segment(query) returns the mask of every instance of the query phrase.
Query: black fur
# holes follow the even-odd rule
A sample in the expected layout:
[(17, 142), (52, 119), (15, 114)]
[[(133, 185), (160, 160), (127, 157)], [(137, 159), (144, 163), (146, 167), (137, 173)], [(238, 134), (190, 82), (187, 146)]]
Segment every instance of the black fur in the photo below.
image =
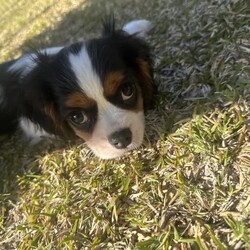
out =
[(16, 72), (17, 73), (8, 73), (8, 68), (17, 61), (13, 60), (2, 64), (0, 64), (0, 133), (3, 134), (10, 133), (14, 131), (16, 129), (20, 112), (20, 108), (19, 104), (21, 101), (21, 95), (19, 91), (18, 84), (20, 76), (20, 73)]

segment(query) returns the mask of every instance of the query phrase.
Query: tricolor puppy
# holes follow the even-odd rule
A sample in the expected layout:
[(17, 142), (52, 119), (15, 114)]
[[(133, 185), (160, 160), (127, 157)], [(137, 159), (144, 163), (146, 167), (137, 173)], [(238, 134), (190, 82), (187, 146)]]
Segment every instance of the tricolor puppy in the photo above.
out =
[(0, 65), (0, 134), (12, 132), (19, 128), (25, 132), (30, 138), (39, 138), (43, 136), (57, 135), (67, 138), (77, 136), (83, 139), (94, 153), (101, 158), (108, 159), (118, 157), (128, 151), (140, 146), (143, 140), (144, 132), (144, 108), (151, 104), (153, 92), (153, 77), (149, 49), (143, 38), (151, 27), (150, 22), (143, 20), (139, 20), (128, 23), (120, 30), (115, 30), (113, 21), (104, 22), (103, 35), (99, 38), (93, 39), (63, 47), (45, 49), (35, 53), (25, 55), (18, 59)]

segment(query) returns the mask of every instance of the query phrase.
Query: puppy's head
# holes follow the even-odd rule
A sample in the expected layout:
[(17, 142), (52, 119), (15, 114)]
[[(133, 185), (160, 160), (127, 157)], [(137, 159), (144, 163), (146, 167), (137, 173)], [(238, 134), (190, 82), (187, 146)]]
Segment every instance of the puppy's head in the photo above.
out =
[(143, 20), (133, 22), (127, 25), (121, 31), (115, 31), (113, 22), (105, 23), (103, 36), (101, 38), (90, 40), (84, 43), (74, 44), (61, 50), (52, 61), (50, 71), (54, 75), (49, 77), (53, 89), (54, 97), (54, 102), (51, 107), (46, 113), (53, 118), (54, 122), (58, 124), (58, 116), (60, 120), (60, 123), (69, 128), (78, 136), (83, 139), (94, 153), (101, 158), (107, 159), (121, 156), (124, 153), (141, 145), (144, 133), (144, 108), (151, 104), (153, 91), (153, 79), (149, 49), (145, 42), (141, 38), (145, 33), (149, 27), (149, 22)]

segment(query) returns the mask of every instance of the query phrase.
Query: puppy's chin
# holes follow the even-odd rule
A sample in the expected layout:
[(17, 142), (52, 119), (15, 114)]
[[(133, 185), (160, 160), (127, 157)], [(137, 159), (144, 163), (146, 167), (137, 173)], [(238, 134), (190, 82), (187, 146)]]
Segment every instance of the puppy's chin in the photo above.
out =
[(125, 153), (130, 150), (119, 150), (113, 149), (107, 150), (107, 148), (105, 149), (92, 148), (92, 150), (96, 156), (100, 158), (101, 159), (107, 160), (116, 158), (120, 157), (125, 154)]
[(110, 142), (106, 139), (94, 141), (87, 141), (86, 143), (96, 156), (102, 159), (112, 159), (120, 157), (126, 153), (137, 148), (142, 145), (144, 133), (144, 128), (142, 128), (140, 132), (139, 130), (136, 135), (131, 144), (126, 147), (128, 148), (122, 149), (117, 149), (109, 143)]

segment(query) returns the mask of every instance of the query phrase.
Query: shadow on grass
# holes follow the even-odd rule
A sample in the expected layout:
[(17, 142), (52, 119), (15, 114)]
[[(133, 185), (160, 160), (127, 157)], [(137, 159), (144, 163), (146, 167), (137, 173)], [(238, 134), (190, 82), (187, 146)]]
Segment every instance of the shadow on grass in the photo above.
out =
[[(89, 0), (82, 8), (76, 9), (68, 13), (60, 23), (53, 29), (46, 30), (37, 36), (33, 37), (25, 42), (20, 49), (23, 53), (30, 52), (31, 48), (37, 49), (47, 47), (59, 46), (90, 38), (100, 34), (101, 28), (101, 22), (109, 13), (114, 12), (117, 22), (118, 28), (127, 21), (137, 18), (144, 18), (153, 19), (149, 10), (155, 5), (154, 1), (147, 1), (147, 8), (143, 7), (145, 1), (136, 1), (137, 5), (135, 7), (135, 1), (129, 0), (123, 2), (118, 0), (109, 1), (103, 0)], [(14, 199), (18, 193), (17, 186), (18, 188), (17, 176), (21, 176), (25, 174), (28, 168), (33, 167), (34, 172), (38, 174), (42, 171), (38, 168), (39, 164), (36, 162), (44, 155), (57, 149), (71, 147), (68, 143), (60, 142), (56, 145), (49, 145), (40, 144), (33, 148), (21, 140), (19, 135), (0, 141), (0, 170), (1, 174), (0, 195), (3, 202)], [(198, 105), (192, 105), (190, 101), (182, 101), (180, 98), (177, 102), (173, 102), (166, 108), (166, 98), (172, 99), (176, 98), (169, 96), (172, 94), (159, 97), (155, 113), (156, 119), (151, 119), (147, 125), (150, 126), (149, 139), (153, 138), (153, 143), (163, 136), (177, 129), (178, 125), (174, 126), (178, 121), (191, 118), (195, 107), (195, 114), (203, 112), (205, 105), (207, 112), (210, 101), (206, 103), (208, 99), (201, 100)], [(153, 40), (159, 35), (153, 31), (150, 39)], [(160, 125), (156, 129), (152, 129), (155, 125)], [(141, 161), (147, 162), (146, 158)]]
[[(115, 17), (118, 28), (126, 22), (135, 18), (149, 18), (149, 13), (142, 11), (140, 7), (135, 8), (135, 0), (128, 0), (123, 2), (118, 0), (113, 0), (109, 1), (103, 0), (88, 0), (83, 3), (81, 7), (70, 12), (63, 19), (54, 30), (49, 29), (30, 39), (25, 42), (20, 49), (24, 52), (30, 52), (30, 48), (40, 48), (63, 45), (62, 46), (75, 42), (92, 38), (101, 33), (103, 19), (113, 13)], [(137, 5), (142, 5), (141, 3)]]
[(18, 193), (18, 178), (28, 173), (31, 167), (34, 174), (39, 174), (41, 170), (37, 168), (39, 159), (47, 154), (57, 150), (70, 148), (72, 146), (71, 142), (67, 142), (60, 140), (53, 140), (53, 142), (48, 139), (41, 140), (38, 144), (33, 145), (20, 134), (14, 134), (16, 135), (1, 137), (0, 140), (0, 179), (1, 177), (0, 186), (0, 198), (2, 194), (2, 198), (5, 199), (6, 197), (15, 199), (15, 198)]
[[(81, 8), (72, 10), (57, 25), (54, 29), (48, 29), (37, 35), (25, 41), (19, 49), (21, 52), (26, 53), (33, 51), (31, 50), (47, 47), (66, 45), (81, 40), (88, 39), (100, 34), (102, 26), (102, 20), (111, 13), (114, 13), (116, 18), (118, 27), (127, 20), (133, 19), (131, 15), (136, 17), (147, 18), (147, 12), (141, 12), (140, 8), (134, 8), (134, 1), (130, 0), (123, 2), (116, 0), (111, 1), (99, 0), (90, 0), (85, 2)], [(33, 147), (23, 140), (20, 135), (15, 135), (11, 137), (0, 138), (0, 170), (1, 174), (0, 193), (4, 201), (6, 197), (13, 199), (18, 192), (17, 187), (17, 182), (16, 178), (23, 175), (29, 167), (33, 166), (36, 161), (47, 153), (51, 152), (59, 148), (65, 148), (70, 147), (69, 143), (60, 141), (55, 145), (43, 143)], [(53, 6), (49, 6), (41, 15), (46, 15), (46, 11)], [(36, 169), (37, 173), (39, 173), (39, 169)], [(35, 17), (39, 19), (39, 15)], [(55, 20), (51, 20), (52, 24)]]

